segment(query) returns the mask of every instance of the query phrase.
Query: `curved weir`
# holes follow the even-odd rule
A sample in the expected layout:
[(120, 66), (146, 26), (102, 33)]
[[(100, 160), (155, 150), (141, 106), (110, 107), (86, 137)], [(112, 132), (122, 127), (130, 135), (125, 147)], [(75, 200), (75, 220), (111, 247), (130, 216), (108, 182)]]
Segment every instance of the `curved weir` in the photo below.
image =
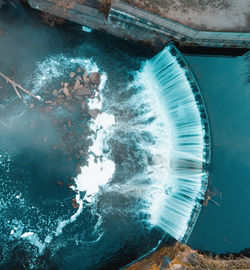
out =
[(170, 148), (169, 174), (165, 178), (163, 188), (160, 194), (155, 195), (153, 199), (153, 203), (150, 211), (152, 223), (161, 227), (164, 231), (172, 236), (179, 241), (186, 242), (192, 230), (200, 210), (202, 201), (207, 187), (208, 174), (206, 169), (210, 162), (210, 129), (207, 114), (202, 96), (197, 83), (187, 64), (179, 52), (174, 45), (170, 45), (146, 63), (143, 70), (146, 74), (150, 74), (150, 85), (156, 92), (160, 101), (160, 106), (165, 116), (171, 131), (169, 137), (171, 149)]

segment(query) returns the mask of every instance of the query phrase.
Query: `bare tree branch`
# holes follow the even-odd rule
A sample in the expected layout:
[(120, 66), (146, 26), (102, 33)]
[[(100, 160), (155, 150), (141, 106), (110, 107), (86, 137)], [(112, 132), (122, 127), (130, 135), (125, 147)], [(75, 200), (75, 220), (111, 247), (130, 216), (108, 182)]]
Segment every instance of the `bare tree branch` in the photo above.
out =
[(22, 97), (19, 92), (18, 89), (28, 94), (34, 98), (38, 100), (41, 100), (41, 97), (36, 95), (35, 95), (22, 87), (22, 86), (18, 84), (2, 73), (0, 71), (0, 76), (8, 83), (12, 86), (15, 92), (20, 99), (22, 99)]

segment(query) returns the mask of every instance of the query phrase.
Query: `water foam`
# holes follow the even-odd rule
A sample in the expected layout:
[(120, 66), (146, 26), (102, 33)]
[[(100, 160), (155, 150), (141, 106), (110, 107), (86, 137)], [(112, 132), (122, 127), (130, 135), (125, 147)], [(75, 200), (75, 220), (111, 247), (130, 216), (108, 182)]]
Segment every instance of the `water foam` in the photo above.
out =
[(194, 80), (187, 71), (184, 61), (172, 45), (167, 47), (150, 61), (147, 61), (143, 69), (142, 74), (146, 91), (155, 92), (160, 100), (159, 110), (165, 114), (164, 124), (168, 126), (167, 130), (171, 131), (169, 135), (169, 143), (170, 147), (161, 145), (168, 151), (169, 162), (168, 175), (162, 175), (161, 169), (153, 177), (159, 184), (159, 190), (154, 194), (150, 211), (152, 223), (159, 226), (165, 231), (178, 240), (183, 241), (187, 240), (187, 232), (190, 232), (191, 223), (194, 213), (200, 205), (201, 200), (204, 198), (204, 192), (206, 188), (207, 177), (207, 173), (204, 166), (208, 160), (207, 151), (207, 142), (205, 138), (206, 133), (205, 126), (205, 121), (201, 116), (204, 105), (196, 100), (195, 92), (201, 98)]
[[(114, 163), (101, 154), (102, 150), (102, 142), (107, 133), (107, 129), (115, 122), (114, 117), (105, 113), (100, 113), (96, 120), (91, 120), (90, 127), (93, 132), (91, 138), (94, 143), (89, 151), (90, 155), (89, 160), (89, 169), (84, 169), (88, 177), (93, 169), (97, 173), (91, 180), (97, 179), (101, 182), (95, 183), (95, 190), (89, 186), (79, 189), (76, 195), (76, 201), (79, 206), (75, 213), (66, 219), (67, 212), (62, 218), (53, 219), (53, 217), (41, 215), (38, 207), (34, 206), (28, 206), (29, 204), (22, 193), (14, 191), (18, 193), (9, 194), (7, 199), (0, 200), (1, 204), (1, 209), (5, 209), (6, 213), (10, 204), (15, 200), (20, 201), (19, 208), (24, 209), (26, 214), (25, 218), (16, 219), (4, 225), (9, 231), (9, 240), (5, 239), (6, 243), (10, 240), (14, 240), (26, 241), (38, 248), (38, 253), (42, 254), (48, 245), (56, 237), (60, 236), (67, 225), (76, 221), (83, 210), (84, 206), (82, 195), (83, 188), (88, 195), (98, 191), (99, 184), (105, 184), (112, 176), (111, 171), (114, 171)], [(89, 73), (96, 72), (99, 70), (95, 62), (90, 59), (78, 58), (71, 58), (64, 55), (58, 55), (49, 57), (42, 61), (37, 63), (33, 73), (25, 80), (25, 87), (32, 89), (32, 93), (40, 93), (46, 87), (50, 85), (56, 79), (63, 79), (66, 73), (81, 66), (85, 68)], [(87, 106), (91, 109), (97, 109), (101, 110), (102, 106), (102, 97), (100, 92), (105, 86), (107, 78), (105, 72), (101, 77), (101, 82), (97, 94), (96, 92), (95, 98), (90, 100)], [(9, 173), (11, 161), (7, 153), (1, 151), (0, 164), (4, 169), (5, 173)], [(29, 219), (28, 215), (37, 215), (40, 225), (32, 223)], [(97, 230), (100, 225), (100, 217), (95, 225)], [(102, 234), (96, 236), (99, 240)], [(11, 187), (6, 187), (6, 191)], [(96, 156), (94, 160), (92, 156)], [(98, 163), (95, 162), (97, 158)]]
[[(107, 153), (108, 147), (105, 142), (111, 133), (110, 129), (115, 123), (115, 116), (102, 112), (97, 115), (96, 119), (91, 119), (89, 127), (93, 134), (90, 137), (93, 143), (89, 150), (88, 165), (81, 167), (81, 174), (79, 174), (75, 180), (75, 186), (71, 187), (76, 191), (81, 192), (85, 192), (84, 199), (92, 203), (101, 186), (106, 185), (112, 177), (115, 171), (115, 163), (109, 159), (108, 152)], [(88, 105), (89, 109), (93, 110), (95, 109), (102, 110), (102, 98), (98, 92), (97, 92), (94, 99), (88, 101)], [(101, 75), (101, 82), (99, 90), (102, 90), (104, 86), (107, 79), (106, 74)]]

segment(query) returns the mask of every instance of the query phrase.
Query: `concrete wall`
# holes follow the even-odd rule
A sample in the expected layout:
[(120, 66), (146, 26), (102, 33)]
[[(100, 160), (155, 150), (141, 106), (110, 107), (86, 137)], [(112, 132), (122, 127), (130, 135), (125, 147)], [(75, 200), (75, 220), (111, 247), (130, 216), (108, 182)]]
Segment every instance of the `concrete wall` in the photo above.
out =
[(250, 48), (250, 33), (239, 33), (221, 32), (217, 32), (199, 31), (161, 17), (127, 4), (119, 0), (115, 0), (111, 6), (111, 8), (108, 19), (109, 19), (109, 22), (122, 28), (130, 27), (128, 25), (135, 25), (139, 28), (148, 30), (146, 31), (157, 32), (161, 36), (166, 36), (184, 46), (196, 46), (219, 47), (247, 48)]
[(48, 12), (57, 16), (62, 17), (83, 25), (99, 30), (104, 31), (124, 39), (134, 40), (133, 41), (146, 43), (157, 48), (161, 48), (167, 43), (172, 40), (177, 42), (183, 46), (196, 46), (217, 47), (240, 48), (250, 48), (250, 33), (209, 32), (205, 31), (198, 31), (177, 23), (127, 4), (118, 0), (114, 0), (109, 11), (108, 17), (107, 17), (97, 9), (71, 1), (70, 5), (66, 9), (60, 6), (56, 6), (55, 1), (51, 0), (28, 0), (29, 4), (34, 8)]

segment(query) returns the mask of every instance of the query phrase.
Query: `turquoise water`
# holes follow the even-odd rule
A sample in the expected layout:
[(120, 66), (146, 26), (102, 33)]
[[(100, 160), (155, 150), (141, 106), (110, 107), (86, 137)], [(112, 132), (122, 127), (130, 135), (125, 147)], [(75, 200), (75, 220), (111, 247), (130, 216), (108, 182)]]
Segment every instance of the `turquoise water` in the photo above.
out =
[(221, 253), (230, 252), (237, 252), (249, 246), (250, 242), (250, 175), (250, 97), (250, 85), (248, 81), (249, 71), (249, 61), (245, 57), (201, 56), (185, 56), (198, 80), (207, 106), (212, 133), (212, 161), (210, 171), (210, 181), (211, 191), (215, 188), (218, 192), (218, 195), (212, 198), (221, 206), (208, 202), (208, 207), (203, 207), (201, 213), (188, 243), (193, 247)]
[[(249, 169), (248, 159), (249, 153), (249, 84), (247, 85), (247, 68), (243, 58), (210, 57), (188, 56), (186, 57), (198, 80), (206, 102), (210, 119), (213, 139), (213, 148), (210, 183), (223, 195), (212, 198), (221, 205), (219, 207), (209, 202), (202, 211), (189, 242), (194, 247), (218, 252), (235, 251), (241, 250), (249, 245), (249, 219), (246, 208), (249, 203), (248, 175)], [(134, 86), (129, 89), (128, 84), (133, 84), (135, 75), (143, 62), (151, 57), (144, 49), (106, 35), (94, 32), (90, 35), (81, 32), (77, 25), (69, 24), (63, 27), (51, 28), (43, 24), (36, 13), (28, 13), (24, 10), (10, 6), (0, 11), (0, 28), (8, 33), (3, 35), (0, 44), (0, 63), (1, 71), (21, 82), (28, 88), (36, 87), (35, 83), (37, 63), (44, 64), (38, 67), (43, 67), (51, 63), (43, 60), (48, 56), (53, 56), (60, 62), (59, 69), (66, 63), (60, 55), (64, 55), (67, 59), (81, 57), (93, 60), (102, 71), (106, 72), (108, 77), (107, 89), (105, 105), (114, 111), (118, 119), (125, 123), (137, 116), (136, 107), (127, 109), (126, 102), (136, 91), (141, 92)], [(62, 236), (54, 239), (41, 260), (46, 262), (51, 259), (51, 267), (55, 265), (61, 269), (68, 269), (73, 259), (75, 269), (84, 261), (87, 270), (95, 265), (101, 269), (116, 269), (143, 254), (156, 245), (163, 234), (158, 228), (148, 228), (147, 214), (139, 212), (134, 200), (120, 197), (111, 189), (107, 197), (104, 196), (98, 206), (99, 212), (105, 212), (105, 208), (112, 201), (114, 207), (108, 214), (102, 224), (107, 232), (100, 242), (91, 243), (99, 238), (90, 230), (99, 218), (91, 213), (90, 208), (86, 206), (85, 213), (78, 222), (67, 228)], [(16, 215), (28, 219), (29, 208), (23, 205), (24, 212), (19, 211), (22, 205), (17, 201), (19, 195), (14, 193), (27, 187), (22, 193), (30, 196), (31, 206), (37, 204), (40, 212), (47, 213), (47, 205), (41, 208), (39, 195), (42, 199), (57, 199), (51, 203), (52, 227), (41, 226), (39, 238), (43, 241), (49, 229), (57, 227), (57, 217), (69, 218), (73, 210), (70, 204), (72, 197), (65, 187), (59, 191), (57, 185), (51, 185), (50, 178), (59, 175), (65, 183), (72, 173), (72, 167), (63, 172), (52, 163), (38, 173), (40, 161), (46, 157), (43, 151), (36, 155), (37, 147), (30, 147), (28, 142), (9, 167), (11, 175), (8, 181), (1, 181), (2, 187), (6, 188), (3, 197), (5, 202), (12, 206), (4, 212), (11, 221), (11, 226), (7, 224), (7, 219), (1, 221), (7, 228), (2, 236), (8, 247), (8, 240), (4, 236), (5, 232), (8, 239)], [(145, 142), (146, 135), (133, 131), (133, 120), (130, 129), (116, 130), (116, 136), (111, 142), (119, 151), (111, 153), (120, 171), (115, 175), (114, 183), (120, 183), (144, 169), (145, 154), (137, 144), (138, 140)], [(16, 245), (18, 241), (12, 241), (10, 247), (14, 253), (10, 254), (10, 261), (14, 264), (22, 257), (23, 261), (33, 254), (34, 245)], [(7, 151), (20, 145), (20, 139), (27, 138), (35, 139), (37, 134), (29, 134), (24, 124), (24, 130), (21, 129), (8, 138)], [(22, 170), (27, 164), (24, 157), (34, 164), (34, 173), (28, 178)], [(135, 210), (136, 215), (119, 211), (119, 207)], [(55, 153), (52, 157), (59, 163), (66, 162)], [(55, 210), (55, 203), (62, 201), (60, 213)], [(58, 134), (48, 127), (51, 132), (51, 144)], [(87, 238), (81, 236), (86, 227), (90, 228)], [(0, 134), (2, 138), (6, 137), (5, 130), (1, 124)], [(126, 139), (129, 143), (123, 144), (119, 141), (120, 137)], [(12, 74), (11, 65), (16, 69), (17, 74)], [(8, 202), (8, 194), (15, 195)], [(3, 169), (1, 180), (7, 171)], [(22, 120), (27, 120), (27, 111)], [(37, 221), (33, 218), (30, 227)], [(145, 193), (142, 188), (138, 194)], [(22, 108), (18, 102), (16, 108)], [(50, 176), (47, 170), (52, 170)], [(115, 207), (117, 211), (113, 215)]]

